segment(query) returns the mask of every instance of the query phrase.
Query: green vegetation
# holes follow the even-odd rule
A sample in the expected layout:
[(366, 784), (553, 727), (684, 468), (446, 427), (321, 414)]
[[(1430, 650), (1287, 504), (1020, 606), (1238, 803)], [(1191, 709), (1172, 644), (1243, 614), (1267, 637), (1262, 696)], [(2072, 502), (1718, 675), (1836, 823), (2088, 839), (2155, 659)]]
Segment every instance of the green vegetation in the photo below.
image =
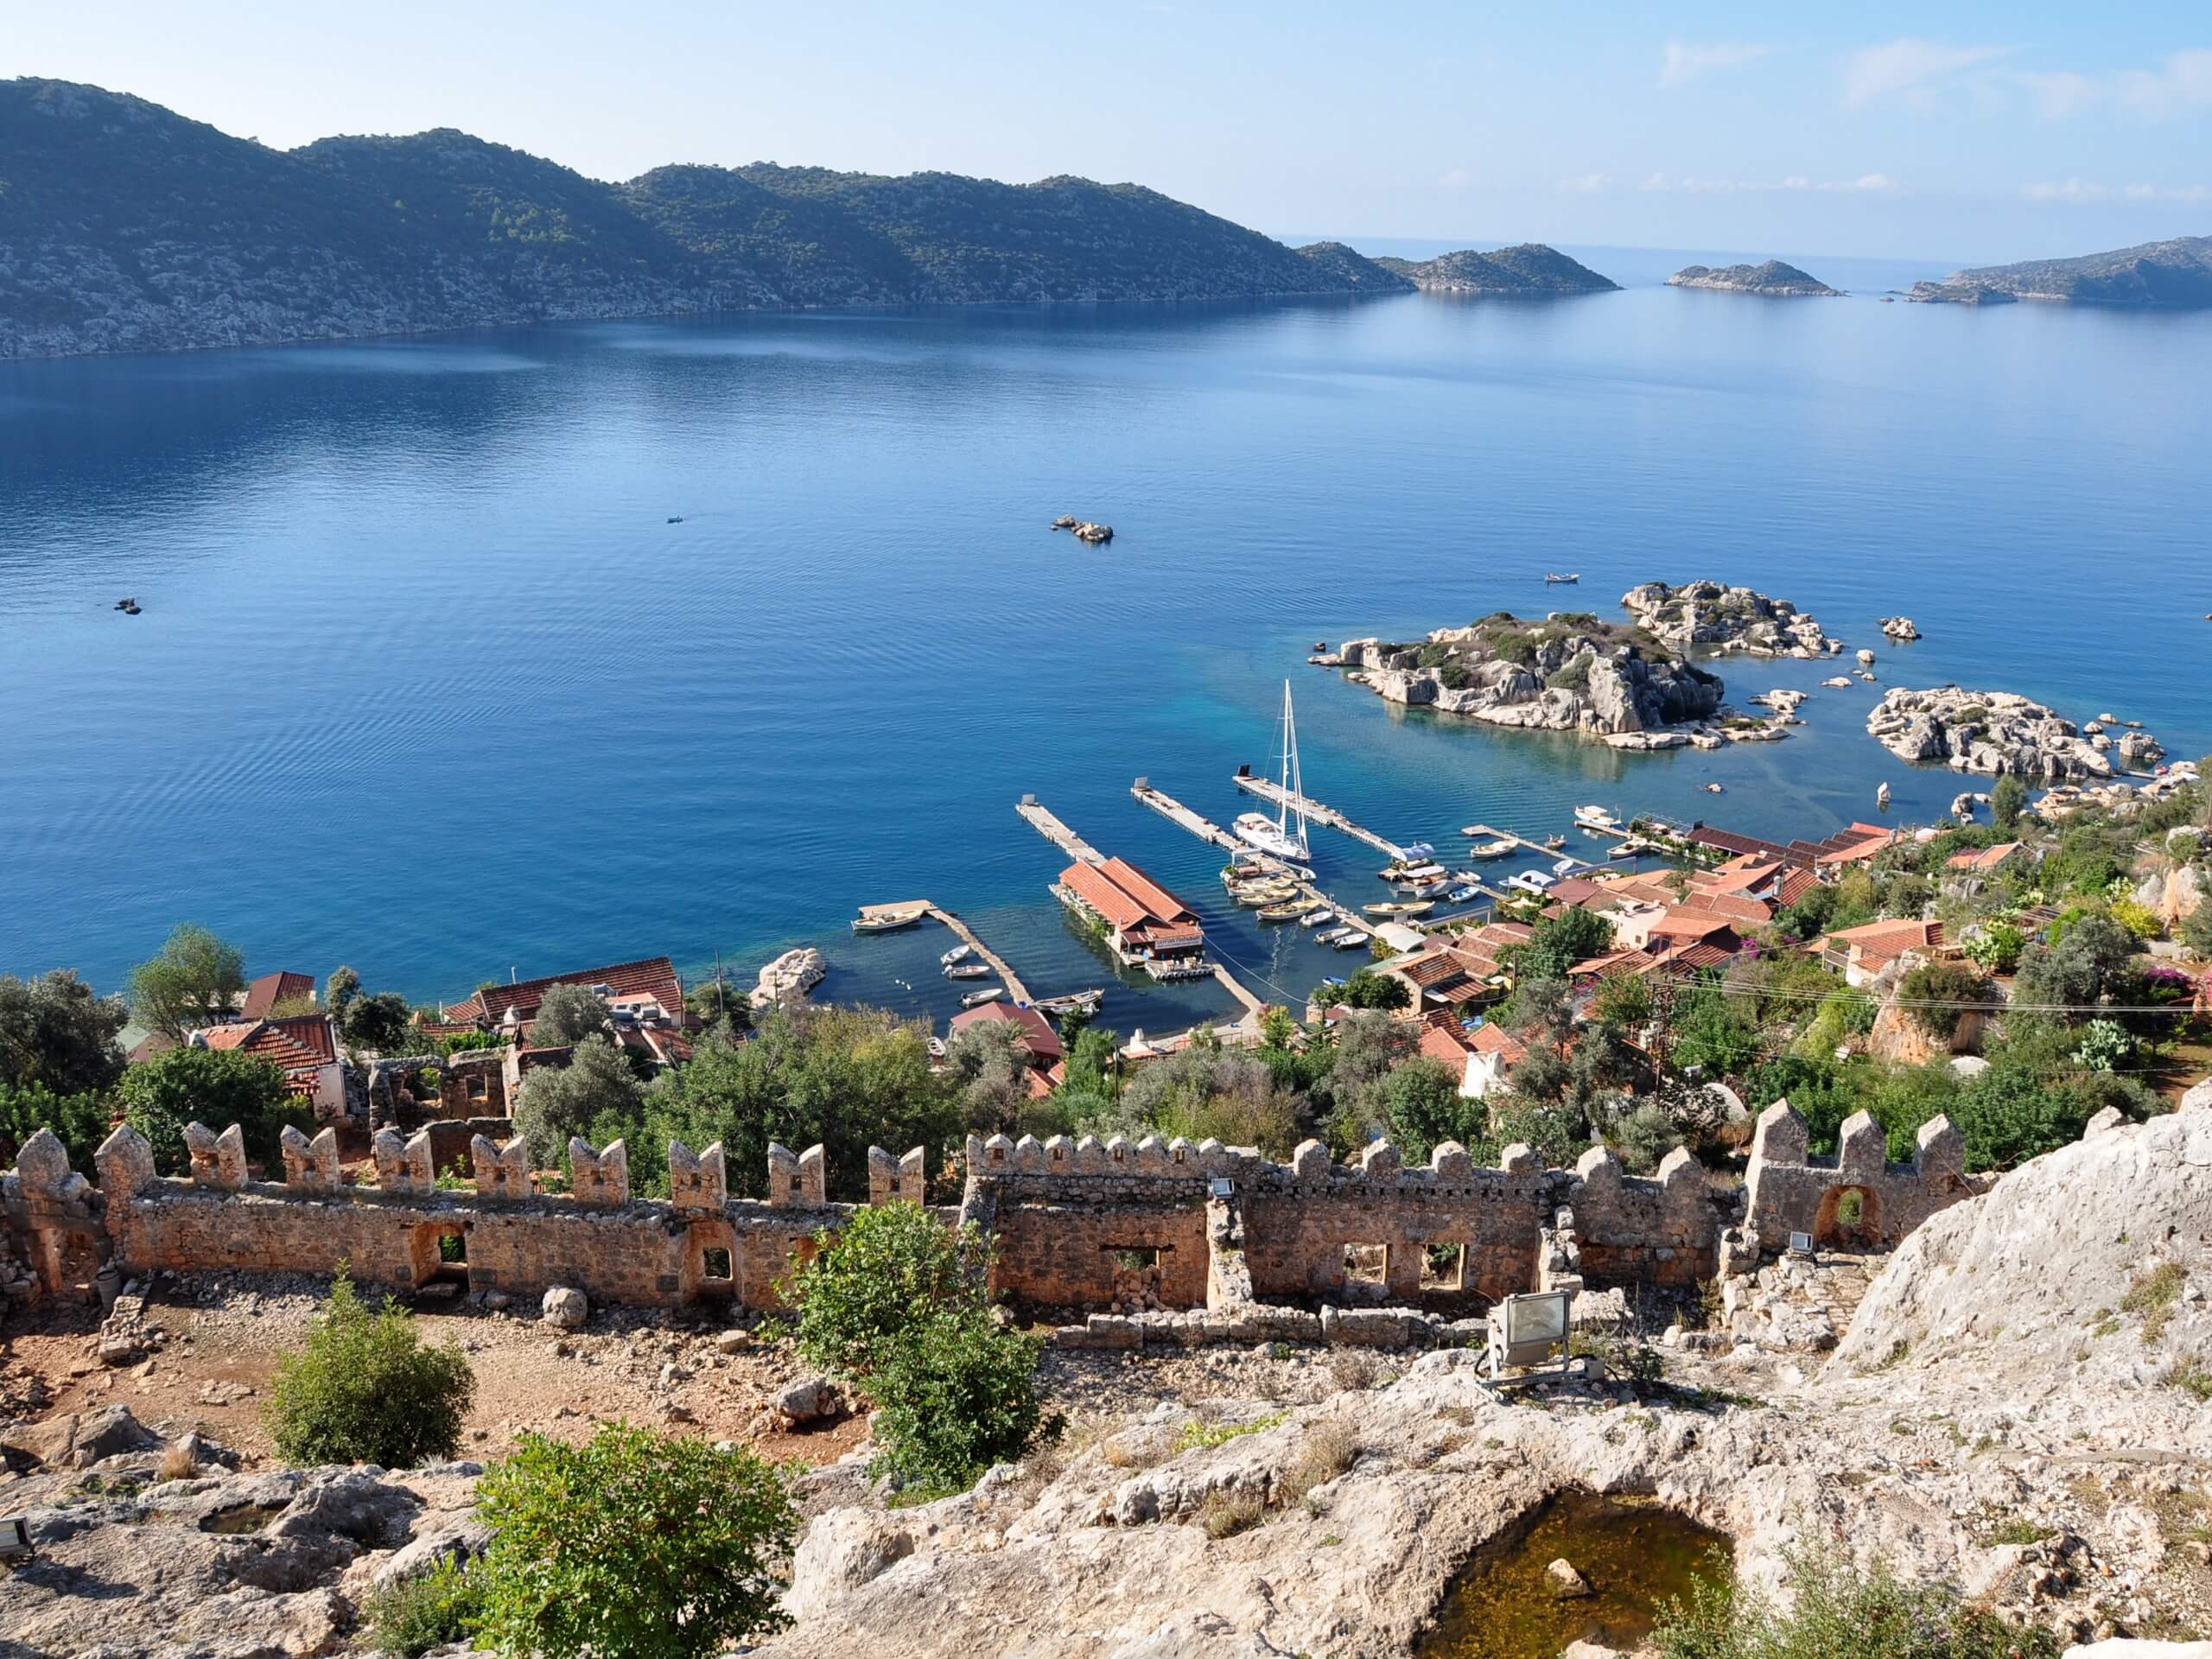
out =
[(129, 1068), (118, 1090), (126, 1121), (150, 1143), (157, 1171), (169, 1175), (185, 1173), (190, 1166), (182, 1132), (194, 1120), (219, 1133), (233, 1122), (240, 1126), (249, 1159), (272, 1169), (278, 1165), (280, 1132), (287, 1125), (312, 1129), (310, 1109), (288, 1092), (283, 1071), (269, 1059), (239, 1052), (184, 1046)]
[(181, 923), (173, 931), (159, 953), (130, 970), (127, 995), (131, 1014), (141, 1024), (181, 1042), (192, 1031), (228, 1020), (245, 987), (242, 952), (200, 925)]
[(864, 1391), (875, 1406), (874, 1472), (893, 1476), (912, 1495), (935, 1496), (966, 1488), (991, 1464), (1015, 1460), (1040, 1433), (1057, 1430), (1045, 1421), (1034, 1381), (1040, 1338), (1001, 1326), (985, 1298), (986, 1249), (974, 1232), (954, 1233), (918, 1206), (902, 1202), (856, 1211), (841, 1235), (818, 1234), (819, 1251), (791, 1279), (785, 1298), (795, 1311), (799, 1348), (810, 1360)]
[(89, 1174), (94, 1168), (94, 1154), (111, 1130), (111, 1110), (107, 1096), (99, 1094), (57, 1095), (40, 1083), (21, 1087), (0, 1086), (0, 1160), (11, 1166), (22, 1144), (41, 1128), (50, 1128), (65, 1147), (73, 1169)]
[(99, 997), (71, 970), (57, 969), (28, 981), (11, 975), (0, 976), (0, 1091), (41, 1089), (66, 1097), (111, 1088), (123, 1070), (124, 1058), (115, 1040), (128, 1016), (121, 999)]
[(397, 1469), (454, 1455), (475, 1384), (468, 1362), (457, 1344), (425, 1345), (408, 1311), (390, 1300), (373, 1313), (359, 1298), (342, 1265), (332, 1285), (329, 1304), (310, 1331), (303, 1347), (281, 1362), (271, 1381), (264, 1418), (279, 1457), (296, 1466), (358, 1461)]
[(512, 1114), (518, 1132), (527, 1140), (534, 1161), (543, 1166), (564, 1157), (570, 1137), (592, 1139), (606, 1123), (631, 1123), (642, 1113), (645, 1095), (626, 1057), (605, 1035), (594, 1033), (576, 1043), (570, 1064), (563, 1067), (543, 1067), (527, 1074)]
[(1214, 1448), (1241, 1437), (1276, 1427), (1287, 1420), (1284, 1413), (1274, 1413), (1245, 1421), (1210, 1424), (1195, 1418), (1183, 1426), (1175, 1443), (1178, 1452), (1201, 1448)]
[(605, 1032), (610, 1020), (606, 1004), (587, 985), (560, 983), (547, 988), (531, 1026), (530, 1040), (534, 1047), (573, 1046), (587, 1038)]
[(452, 1560), (442, 1560), (428, 1573), (395, 1580), (365, 1597), (361, 1611), (375, 1652), (416, 1659), (439, 1647), (461, 1641), (473, 1634), (482, 1617), (483, 1587), (480, 1576)]
[(1407, 1008), (1411, 1005), (1412, 993), (1405, 982), (1393, 976), (1380, 974), (1367, 967), (1356, 969), (1342, 986), (1316, 992), (1317, 1000), (1358, 1009), (1392, 1011)]
[(1967, 1011), (1958, 1004), (1979, 1004), (1986, 993), (1980, 976), (1971, 968), (1957, 963), (1938, 961), (1923, 963), (1906, 973), (1898, 982), (1898, 999), (1908, 1006), (1911, 1018), (1930, 1034), (1948, 1041), (1956, 1033)]
[(477, 1639), (505, 1654), (550, 1659), (698, 1659), (789, 1624), (777, 1605), (799, 1520), (781, 1473), (753, 1452), (619, 1422), (601, 1423), (586, 1444), (572, 1447), (534, 1433), (523, 1433), (516, 1455), (487, 1469), (478, 1485), (478, 1516), (493, 1530), (491, 1545), (467, 1574), (478, 1584)]
[(1863, 1573), (1845, 1556), (1806, 1547), (1788, 1557), (1792, 1599), (1786, 1611), (1764, 1592), (1733, 1578), (1694, 1586), (1688, 1601), (1669, 1602), (1651, 1642), (1664, 1659), (2056, 1659), (2061, 1643), (2044, 1629), (2015, 1630), (1983, 1608), (1967, 1606), (1953, 1590), (1903, 1583), (1885, 1564)]

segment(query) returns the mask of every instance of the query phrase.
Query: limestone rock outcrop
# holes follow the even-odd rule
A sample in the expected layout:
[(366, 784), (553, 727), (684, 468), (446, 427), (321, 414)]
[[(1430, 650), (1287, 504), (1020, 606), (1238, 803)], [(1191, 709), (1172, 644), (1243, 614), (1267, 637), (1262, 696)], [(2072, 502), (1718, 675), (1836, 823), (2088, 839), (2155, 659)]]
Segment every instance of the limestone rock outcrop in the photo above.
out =
[(1675, 587), (1662, 582), (1643, 582), (1623, 595), (1621, 603), (1637, 622), (1658, 639), (1680, 650), (1702, 648), (1758, 655), (1808, 658), (1837, 654), (1841, 643), (1829, 639), (1815, 619), (1798, 611), (1793, 604), (1742, 587), (1728, 587), (1710, 580), (1698, 580)]
[(2058, 783), (2110, 779), (2118, 769), (2152, 766), (2164, 757), (2164, 748), (2147, 732), (2130, 731), (2116, 741), (2105, 733), (2076, 727), (2046, 706), (2018, 694), (1945, 686), (1926, 690), (1892, 689), (1867, 716), (1866, 731), (1899, 758), (1913, 762), (1942, 762), (1956, 770)]

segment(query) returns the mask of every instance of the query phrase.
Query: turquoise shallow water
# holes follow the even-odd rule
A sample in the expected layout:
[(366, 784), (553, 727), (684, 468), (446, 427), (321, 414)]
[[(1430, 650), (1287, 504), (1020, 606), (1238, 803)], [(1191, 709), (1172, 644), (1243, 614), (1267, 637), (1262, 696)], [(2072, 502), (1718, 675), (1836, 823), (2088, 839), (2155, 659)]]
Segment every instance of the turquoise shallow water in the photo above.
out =
[[(0, 970), (72, 964), (106, 986), (187, 917), (237, 938), (257, 969), (355, 964), (372, 984), (456, 996), (481, 979), (667, 950), (688, 972), (805, 939), (830, 950), (832, 993), (946, 1013), (934, 931), (853, 941), (842, 924), (857, 903), (925, 895), (963, 912), (1046, 993), (1102, 979), (1045, 890), (1062, 861), (1011, 810), (1024, 790), (1198, 902), (1238, 963), (1295, 993), (1347, 961), (1224, 911), (1211, 853), (1128, 798), (1138, 772), (1224, 822), (1243, 806), (1229, 774), (1268, 755), (1281, 677), (1294, 677), (1308, 788), (1389, 836), (1443, 839), (1471, 817), (1548, 832), (1584, 799), (1797, 834), (1869, 816), (1885, 778), (1903, 817), (1940, 813), (1959, 780), (1896, 764), (1862, 733), (1875, 688), (1815, 691), (1790, 742), (1653, 758), (1409, 715), (1301, 663), (1313, 639), (1416, 632), (1497, 609), (1603, 608), (1637, 580), (1711, 575), (1789, 596), (1856, 646), (1902, 609), (1928, 638), (1884, 655), (1884, 683), (1961, 680), (2144, 720), (2180, 754), (2212, 748), (2212, 562), (2206, 543), (2212, 318), (1747, 299), (1647, 288), (1555, 304), (1394, 300), (1268, 306), (951, 310), (563, 327), (417, 340), (0, 367)], [(1212, 988), (1116, 995), (1113, 1024), (1173, 1026), (1227, 1003)], [(1369, 850), (1317, 830), (1324, 882), (1352, 901), (1380, 896)], [(1739, 664), (1730, 695), (1816, 683), (1828, 667)], [(1045, 528), (1063, 510), (1113, 522), (1116, 541), (1095, 552)], [(1541, 573), (1580, 570), (1579, 590), (1545, 589)]]

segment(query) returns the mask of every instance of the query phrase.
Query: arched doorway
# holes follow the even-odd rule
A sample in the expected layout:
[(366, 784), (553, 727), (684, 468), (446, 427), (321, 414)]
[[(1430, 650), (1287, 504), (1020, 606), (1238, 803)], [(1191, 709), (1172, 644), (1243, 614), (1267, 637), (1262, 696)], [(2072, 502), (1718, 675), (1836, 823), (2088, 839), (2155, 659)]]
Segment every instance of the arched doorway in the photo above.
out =
[(1824, 1192), (1818, 1209), (1813, 1230), (1815, 1245), (1823, 1249), (1864, 1249), (1878, 1247), (1883, 1236), (1879, 1196), (1869, 1187), (1853, 1185), (1832, 1187)]

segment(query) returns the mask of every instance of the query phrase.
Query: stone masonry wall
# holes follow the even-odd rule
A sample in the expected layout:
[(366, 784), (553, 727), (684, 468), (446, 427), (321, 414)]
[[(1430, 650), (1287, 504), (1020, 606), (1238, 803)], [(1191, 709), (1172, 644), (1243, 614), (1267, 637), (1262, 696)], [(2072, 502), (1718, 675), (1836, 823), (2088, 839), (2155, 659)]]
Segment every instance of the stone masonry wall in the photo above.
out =
[(1809, 1157), (1808, 1124), (1785, 1101), (1776, 1101), (1759, 1116), (1747, 1176), (1747, 1221), (1763, 1253), (1784, 1249), (1791, 1231), (1810, 1234), (1818, 1246), (1850, 1244), (1891, 1249), (1930, 1216), (1985, 1186), (1964, 1173), (1964, 1137), (1941, 1116), (1921, 1126), (1914, 1161), (1896, 1165), (1886, 1161), (1886, 1137), (1882, 1127), (1863, 1110), (1843, 1122), (1834, 1158)]

